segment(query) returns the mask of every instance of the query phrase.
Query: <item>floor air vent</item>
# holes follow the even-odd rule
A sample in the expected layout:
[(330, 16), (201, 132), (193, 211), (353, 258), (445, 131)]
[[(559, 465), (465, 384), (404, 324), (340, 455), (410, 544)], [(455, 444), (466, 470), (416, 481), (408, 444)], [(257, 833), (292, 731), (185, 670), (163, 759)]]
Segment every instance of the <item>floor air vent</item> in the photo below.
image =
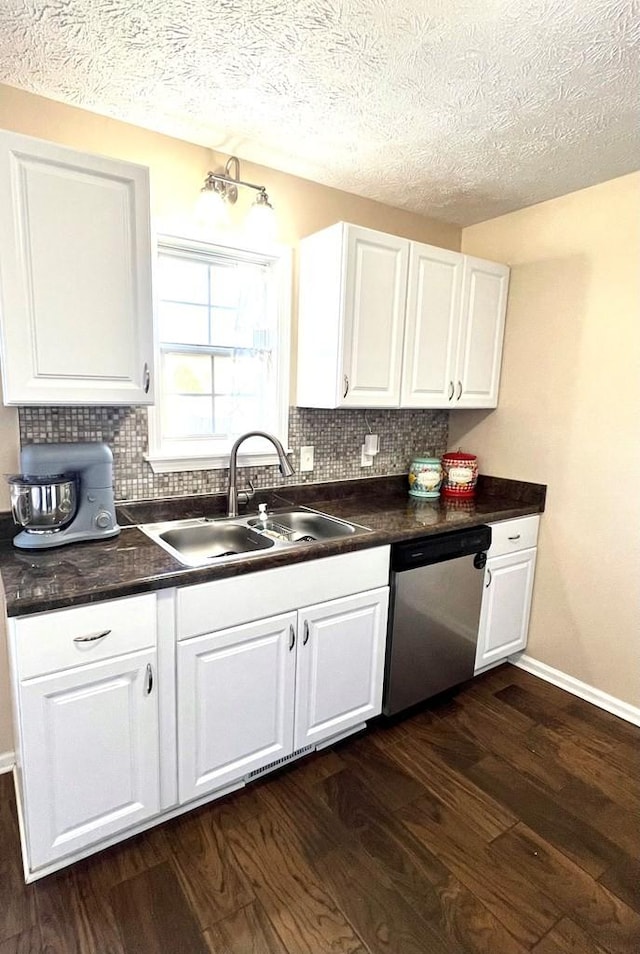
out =
[(309, 745), (290, 754), (251, 772), (246, 776), (246, 780), (252, 780), (277, 768), (286, 764), (291, 761), (296, 759), (301, 756), (314, 750), (315, 745)]

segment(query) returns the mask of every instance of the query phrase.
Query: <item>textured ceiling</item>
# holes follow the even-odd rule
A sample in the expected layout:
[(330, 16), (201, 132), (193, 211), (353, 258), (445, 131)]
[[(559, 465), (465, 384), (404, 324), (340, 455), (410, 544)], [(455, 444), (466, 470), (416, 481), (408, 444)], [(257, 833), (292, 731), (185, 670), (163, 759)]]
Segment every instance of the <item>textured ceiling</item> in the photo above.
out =
[(0, 0), (0, 81), (352, 192), (460, 224), (469, 224), (631, 171), (640, 165), (638, 67), (640, 4), (631, 0)]

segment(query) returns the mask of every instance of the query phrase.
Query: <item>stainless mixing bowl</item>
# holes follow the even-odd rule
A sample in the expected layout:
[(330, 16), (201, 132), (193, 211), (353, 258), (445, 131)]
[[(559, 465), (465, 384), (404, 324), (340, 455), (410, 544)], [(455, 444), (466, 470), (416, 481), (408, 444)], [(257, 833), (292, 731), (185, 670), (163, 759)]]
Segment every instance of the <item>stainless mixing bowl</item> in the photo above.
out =
[(75, 476), (67, 474), (41, 476), (17, 475), (8, 478), (10, 490), (12, 512), (15, 523), (31, 532), (52, 532), (63, 528), (75, 517), (77, 506), (77, 489)]

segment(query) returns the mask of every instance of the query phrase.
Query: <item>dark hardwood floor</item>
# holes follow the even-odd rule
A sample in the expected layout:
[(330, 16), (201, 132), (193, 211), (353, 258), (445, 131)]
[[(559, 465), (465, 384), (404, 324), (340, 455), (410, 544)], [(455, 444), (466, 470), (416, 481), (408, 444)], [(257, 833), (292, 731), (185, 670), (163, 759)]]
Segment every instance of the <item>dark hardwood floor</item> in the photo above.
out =
[(0, 954), (344, 954), (638, 954), (640, 950), (640, 730), (513, 667), (502, 666), (393, 726), (382, 724), (245, 789), (26, 887), (23, 883), (11, 776), (0, 777)]

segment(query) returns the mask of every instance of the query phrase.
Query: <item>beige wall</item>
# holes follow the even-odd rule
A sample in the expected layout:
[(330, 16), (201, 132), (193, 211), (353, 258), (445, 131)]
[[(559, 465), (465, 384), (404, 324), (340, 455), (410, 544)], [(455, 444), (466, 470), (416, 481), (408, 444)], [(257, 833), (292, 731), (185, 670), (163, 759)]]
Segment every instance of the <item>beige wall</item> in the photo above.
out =
[(483, 472), (548, 483), (547, 510), (543, 517), (528, 649), (529, 655), (635, 706), (640, 706), (640, 361), (640, 172), (464, 229), (463, 251), (511, 264), (512, 268), (499, 408), (493, 412), (451, 412), (450, 444), (478, 453)]
[[(193, 208), (207, 171), (223, 164), (227, 156), (218, 156), (204, 148), (113, 120), (9, 87), (0, 85), (0, 128), (52, 141), (79, 149), (141, 163), (150, 167), (154, 225), (156, 230), (183, 234), (194, 229)], [(241, 161), (242, 178), (265, 186), (277, 213), (279, 241), (294, 245), (302, 237), (339, 220), (344, 220), (456, 250), (460, 248), (461, 229), (266, 168)], [(18, 470), (17, 411), (0, 406), (0, 474)], [(0, 631), (0, 754), (11, 748), (10, 723), (4, 640)], [(234, 228), (227, 233), (231, 245), (238, 234), (239, 221), (253, 197), (241, 194), (235, 210)], [(8, 495), (4, 481), (0, 479), (0, 510), (8, 509)], [(295, 349), (295, 326), (292, 337)]]

